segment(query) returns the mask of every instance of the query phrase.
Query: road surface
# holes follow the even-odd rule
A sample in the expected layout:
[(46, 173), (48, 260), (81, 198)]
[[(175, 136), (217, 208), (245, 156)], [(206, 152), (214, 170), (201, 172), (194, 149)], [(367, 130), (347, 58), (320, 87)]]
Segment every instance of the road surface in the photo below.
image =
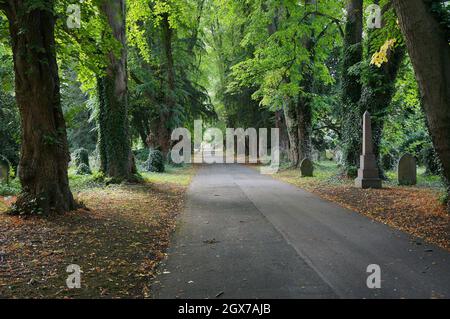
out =
[[(160, 268), (160, 273), (153, 287), (156, 298), (450, 298), (450, 253), (385, 225), (317, 197), (296, 187), (261, 174), (255, 169), (240, 165), (205, 165), (199, 171), (189, 188), (186, 210), (180, 217), (179, 225), (168, 253), (169, 257)], [(381, 267), (381, 288), (369, 289), (367, 285), (367, 267), (374, 264)]]

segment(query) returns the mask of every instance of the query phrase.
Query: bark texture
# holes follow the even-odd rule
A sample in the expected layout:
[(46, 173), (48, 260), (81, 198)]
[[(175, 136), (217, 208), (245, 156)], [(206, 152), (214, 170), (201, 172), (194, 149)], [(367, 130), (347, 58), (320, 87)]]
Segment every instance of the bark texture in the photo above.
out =
[(357, 167), (359, 162), (359, 157), (361, 149), (361, 126), (362, 112), (359, 107), (359, 102), (361, 95), (362, 85), (361, 85), (359, 72), (351, 72), (354, 66), (362, 61), (362, 40), (363, 18), (363, 0), (348, 0), (347, 11), (347, 20), (344, 35), (344, 49), (342, 66), (343, 70), (342, 87), (342, 111), (343, 135), (343, 159), (347, 168), (352, 167)]
[[(431, 10), (432, 0), (393, 0), (393, 4), (397, 13), (400, 27), (404, 35), (409, 55), (413, 65), (418, 83), (430, 133), (436, 151), (442, 165), (442, 172), (448, 186), (450, 183), (450, 47), (447, 39), (450, 31), (446, 25), (440, 23), (439, 18)], [(448, 207), (450, 212), (450, 203)]]
[(299, 135), (297, 115), (296, 108), (295, 104), (292, 98), (288, 97), (284, 97), (283, 107), (284, 119), (285, 119), (289, 141), (290, 148), (289, 149), (289, 160), (293, 167), (297, 167), (300, 163), (299, 152)]
[(67, 170), (70, 159), (68, 148), (66, 129), (60, 102), (60, 84), (56, 59), (54, 30), (55, 24), (55, 18), (53, 12), (54, 1), (42, 1), (44, 7), (35, 8), (27, 1), (12, 0), (4, 2), (1, 7), (5, 12), (8, 19), (14, 60), (16, 98), (20, 112), (22, 131), (21, 157), (19, 167), (19, 175), (22, 186), (22, 194), (19, 196), (14, 213), (44, 213), (69, 211), (75, 209), (76, 205), (69, 187)]
[[(383, 136), (384, 124), (388, 109), (395, 91), (395, 82), (399, 71), (406, 54), (406, 49), (403, 43), (390, 50), (387, 54), (388, 61), (380, 67), (374, 65), (370, 65), (363, 85), (360, 101), (360, 106), (361, 112), (369, 111), (371, 115), (373, 140), (373, 151), (376, 157), (379, 170), (380, 178), (384, 179), (385, 177), (381, 163), (380, 152), (381, 141)], [(375, 46), (374, 42), (377, 43), (378, 29), (367, 30), (367, 42), (368, 50), (366, 58), (369, 62), (374, 53), (379, 50), (379, 44)], [(390, 3), (383, 8), (382, 12), (389, 11)], [(379, 1), (374, 1), (374, 3), (379, 4)]]
[(101, 160), (102, 162), (101, 167), (105, 174), (114, 179), (119, 180), (133, 180), (133, 175), (134, 167), (129, 134), (128, 111), (127, 59), (125, 25), (125, 0), (105, 1), (102, 4), (101, 8), (105, 15), (113, 36), (122, 46), (119, 54), (113, 51), (109, 52), (108, 57), (108, 64), (105, 75), (99, 79), (98, 88), (100, 112), (99, 113), (99, 147)]
[(165, 13), (162, 17), (162, 42), (164, 49), (166, 74), (165, 93), (164, 102), (165, 100), (165, 106), (160, 111), (160, 120), (157, 133), (159, 147), (164, 154), (166, 154), (170, 151), (171, 143), (170, 137), (171, 133), (171, 122), (175, 106), (176, 106), (175, 87), (175, 75), (172, 43), (173, 37), (173, 31), (169, 21), (169, 14)]

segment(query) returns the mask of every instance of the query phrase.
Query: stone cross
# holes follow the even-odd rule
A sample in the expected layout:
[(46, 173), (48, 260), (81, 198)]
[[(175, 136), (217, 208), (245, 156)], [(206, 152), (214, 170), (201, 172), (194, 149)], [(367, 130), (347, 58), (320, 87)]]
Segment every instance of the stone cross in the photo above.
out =
[(367, 188), (382, 188), (382, 182), (380, 178), (375, 156), (373, 152), (373, 144), (372, 135), (371, 120), (370, 115), (368, 111), (366, 111), (363, 116), (363, 147), (362, 154), (360, 158), (360, 167), (358, 171), (358, 176), (355, 180), (355, 187), (366, 189)]
[(398, 184), (401, 185), (416, 185), (417, 183), (417, 166), (415, 157), (409, 154), (404, 154), (400, 159), (398, 165), (397, 171), (398, 173)]

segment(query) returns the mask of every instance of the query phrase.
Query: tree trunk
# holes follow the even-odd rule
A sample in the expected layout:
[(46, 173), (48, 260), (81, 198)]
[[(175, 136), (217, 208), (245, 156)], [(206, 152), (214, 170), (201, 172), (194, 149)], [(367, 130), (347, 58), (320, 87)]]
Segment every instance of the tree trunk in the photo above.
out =
[(107, 175), (119, 181), (133, 179), (132, 173), (134, 169), (129, 132), (129, 127), (127, 109), (127, 96), (128, 92), (127, 83), (127, 59), (125, 25), (125, 18), (126, 12), (124, 0), (108, 1), (105, 0), (102, 4), (102, 9), (112, 30), (112, 34), (117, 41), (122, 44), (121, 54), (117, 57), (115, 52), (109, 52), (108, 57), (108, 64), (105, 75), (100, 79), (99, 90), (100, 104), (101, 108), (100, 113), (100, 118), (99, 133), (101, 150), (105, 153), (100, 157), (104, 161), (102, 167)]
[[(298, 138), (299, 140), (298, 150), (299, 154), (298, 157), (300, 162), (305, 158), (311, 159), (312, 145), (312, 100), (311, 95), (314, 89), (313, 85), (314, 81), (313, 69), (315, 61), (315, 53), (314, 30), (310, 35), (306, 35), (302, 41), (304, 46), (307, 50), (309, 56), (308, 63), (303, 63), (302, 68), (303, 79), (300, 83), (299, 90), (300, 92), (298, 96), (297, 105)], [(316, 0), (312, 0), (309, 4), (314, 4)]]
[(19, 167), (20, 179), (22, 186), (22, 193), (18, 199), (13, 213), (44, 213), (69, 211), (75, 209), (76, 205), (69, 187), (67, 170), (70, 159), (67, 140), (66, 128), (60, 101), (60, 85), (56, 58), (54, 33), (55, 19), (53, 15), (53, 1), (42, 1), (46, 8), (34, 8), (27, 2), (17, 0), (9, 2), (1, 7), (8, 16), (14, 61), (16, 98), (21, 117), (22, 131), (21, 157)]
[(293, 167), (297, 167), (299, 164), (299, 151), (298, 147), (299, 143), (299, 135), (298, 124), (296, 108), (291, 98), (287, 97), (286, 96), (283, 106), (284, 117), (286, 122), (287, 131), (289, 138), (290, 149), (289, 152), (289, 159)]
[(99, 108), (97, 118), (97, 123), (98, 137), (97, 146), (99, 154), (100, 162), (100, 170), (105, 173), (107, 172), (108, 163), (107, 162), (108, 157), (107, 154), (107, 142), (108, 137), (105, 135), (107, 131), (106, 113), (105, 102), (106, 97), (103, 95), (105, 94), (104, 85), (102, 78), (97, 77), (97, 82), (98, 106)]
[(162, 17), (162, 38), (164, 49), (166, 68), (166, 74), (165, 107), (160, 113), (160, 119), (158, 133), (158, 141), (161, 151), (166, 155), (170, 150), (171, 142), (170, 138), (171, 134), (170, 130), (173, 111), (176, 105), (175, 96), (175, 77), (173, 53), (172, 45), (173, 31), (170, 25), (168, 13), (164, 13)]
[(390, 55), (388, 62), (386, 63), (379, 69), (375, 67), (371, 67), (371, 78), (367, 84), (363, 86), (363, 89), (360, 102), (360, 109), (369, 111), (371, 115), (373, 140), (373, 150), (378, 164), (379, 170), (380, 178), (385, 178), (381, 164), (380, 149), (384, 126), (387, 110), (390, 104), (395, 91), (395, 80), (405, 55), (405, 47), (397, 47)]
[(280, 141), (279, 148), (280, 146), (280, 155), (281, 153), (283, 159), (289, 159), (289, 149), (290, 147), (289, 142), (289, 138), (287, 130), (286, 123), (284, 116), (284, 114), (282, 110), (279, 110), (275, 111), (275, 127), (279, 129)]
[[(312, 146), (311, 142), (312, 130), (312, 111), (311, 98), (306, 95), (310, 93), (312, 88), (306, 88), (306, 93), (301, 93), (298, 99), (296, 112), (297, 110), (298, 144), (298, 156), (299, 162), (307, 158), (311, 159)], [(307, 87), (310, 87), (310, 83), (308, 83)]]
[(347, 11), (347, 20), (345, 29), (342, 71), (343, 76), (342, 81), (342, 109), (344, 163), (347, 168), (357, 166), (359, 161), (359, 157), (361, 150), (361, 122), (362, 114), (358, 104), (361, 94), (361, 90), (360, 75), (350, 71), (351, 68), (362, 61), (362, 53), (363, 5), (363, 0), (348, 0)]
[(431, 0), (393, 0), (393, 4), (397, 13), (400, 27), (405, 37), (407, 48), (414, 68), (420, 91), (430, 133), (434, 146), (442, 165), (443, 175), (447, 184), (450, 185), (450, 48), (447, 37), (450, 33), (447, 27), (439, 22), (437, 17), (431, 12)]
[[(406, 52), (406, 47), (402, 44), (388, 51), (388, 61), (379, 67), (373, 65), (369, 66), (369, 71), (363, 84), (360, 102), (360, 109), (362, 112), (369, 111), (371, 115), (373, 136), (373, 149), (379, 168), (379, 177), (385, 180), (385, 175), (381, 164), (380, 151), (380, 146), (383, 133), (385, 118), (387, 114), (387, 110), (390, 104), (395, 91), (395, 82), (400, 68), (404, 59)], [(379, 37), (379, 33), (377, 29), (367, 30), (367, 43), (368, 49), (366, 58), (369, 62), (375, 52), (379, 50), (379, 45), (374, 47), (373, 43)], [(387, 6), (383, 8), (383, 12), (387, 12), (388, 8)], [(379, 0), (374, 2), (378, 4)]]

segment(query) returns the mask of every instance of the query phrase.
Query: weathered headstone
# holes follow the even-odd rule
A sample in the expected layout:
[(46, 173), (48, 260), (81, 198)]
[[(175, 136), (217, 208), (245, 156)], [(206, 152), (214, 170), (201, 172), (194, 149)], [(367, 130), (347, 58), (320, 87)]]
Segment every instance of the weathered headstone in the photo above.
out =
[(369, 112), (365, 111), (363, 118), (363, 152), (360, 158), (360, 167), (358, 171), (358, 176), (355, 180), (355, 187), (366, 189), (367, 188), (382, 188), (382, 182), (379, 177), (379, 173), (377, 165), (376, 158), (373, 152), (373, 144), (372, 137), (371, 120)]
[(338, 149), (336, 149), (334, 156), (334, 160), (336, 163), (341, 164), (343, 163), (343, 154), (342, 150)]
[(317, 162), (320, 161), (320, 152), (318, 150), (314, 149), (311, 152), (311, 156), (312, 160)]
[(398, 173), (398, 181), (399, 185), (416, 185), (417, 183), (417, 169), (416, 160), (413, 156), (409, 154), (405, 154), (400, 158), (397, 171)]
[(331, 150), (327, 149), (325, 153), (325, 155), (326, 159), (331, 161), (332, 160), (334, 159), (334, 152)]
[(300, 166), (301, 176), (304, 177), (312, 177), (313, 175), (314, 168), (313, 166), (313, 162), (310, 160), (306, 158), (302, 160)]

